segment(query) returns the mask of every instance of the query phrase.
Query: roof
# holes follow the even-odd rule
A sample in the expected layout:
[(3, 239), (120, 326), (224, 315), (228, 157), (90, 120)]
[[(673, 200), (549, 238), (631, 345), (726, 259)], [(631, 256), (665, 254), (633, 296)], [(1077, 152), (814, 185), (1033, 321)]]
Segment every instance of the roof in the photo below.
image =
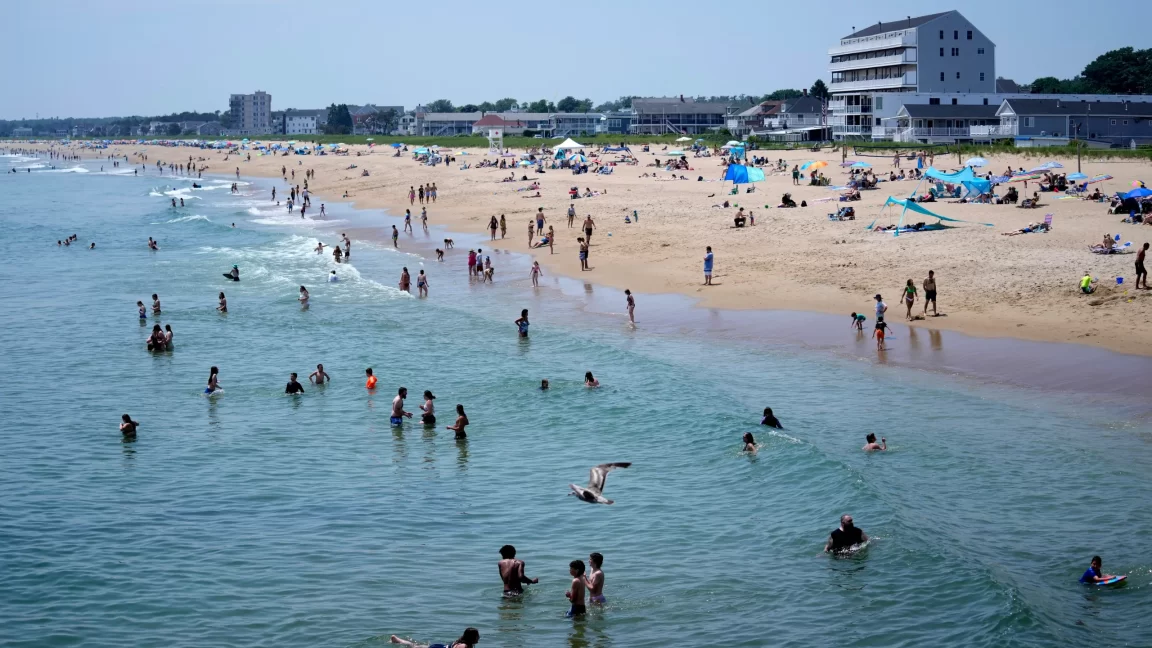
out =
[(780, 107), (783, 102), (774, 100), (759, 103), (738, 114), (739, 117), (751, 117), (775, 113)]
[(1037, 115), (1082, 116), (1086, 114), (1097, 115), (1139, 117), (1152, 117), (1152, 102), (1098, 101), (1070, 101), (1059, 99), (1006, 99), (1005, 104), (1009, 105), (1012, 111), (1018, 115)]
[(505, 119), (494, 113), (490, 113), (474, 123), (473, 126), (477, 127), (490, 126), (503, 126), (510, 125)]
[(327, 109), (316, 109), (312, 110), (288, 110), (283, 113), (287, 117), (307, 117), (311, 116), (318, 117), (322, 115), (327, 115)]
[(779, 112), (782, 114), (822, 113), (823, 108), (823, 103), (818, 99), (810, 95), (806, 95), (784, 101), (784, 105)]
[(949, 11), (940, 13), (932, 14), (916, 17), (912, 17), (887, 23), (881, 22), (850, 34), (842, 38), (855, 38), (875, 35), (890, 32), (914, 28), (953, 12)]
[(946, 119), (950, 118), (967, 119), (995, 119), (999, 105), (969, 105), (960, 104), (956, 105), (948, 104), (933, 105), (929, 104), (904, 104), (900, 111), (912, 118)]
[(996, 83), (995, 92), (998, 93), (1013, 94), (1022, 92), (1021, 88), (1014, 80), (1002, 78), (997, 78), (995, 82)]

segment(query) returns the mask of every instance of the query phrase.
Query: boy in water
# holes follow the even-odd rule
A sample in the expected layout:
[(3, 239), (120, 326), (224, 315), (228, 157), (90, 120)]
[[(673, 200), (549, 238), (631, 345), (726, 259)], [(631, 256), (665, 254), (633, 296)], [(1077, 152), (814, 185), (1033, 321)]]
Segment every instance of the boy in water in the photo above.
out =
[(1090, 567), (1085, 571), (1080, 580), (1081, 583), (1088, 583), (1093, 584), (1098, 582), (1105, 581), (1115, 578), (1114, 574), (1101, 574), (1102, 560), (1100, 556), (1094, 556), (1091, 560)]
[(591, 566), (591, 570), (585, 580), (588, 588), (589, 598), (590, 602), (597, 605), (602, 605), (607, 602), (603, 594), (604, 580), (604, 575), (601, 568), (603, 560), (603, 555), (597, 552), (592, 552), (589, 557), (589, 563)]
[(502, 559), (498, 563), (499, 574), (504, 585), (504, 596), (509, 597), (520, 596), (523, 592), (522, 584), (535, 584), (539, 582), (538, 578), (532, 579), (525, 576), (525, 565), (523, 561), (515, 558), (516, 550), (513, 545), (503, 545), (499, 551)]
[(852, 319), (851, 326), (852, 327), (859, 331), (863, 331), (863, 325), (866, 320), (866, 316), (853, 312), (851, 315)]
[(330, 376), (326, 373), (322, 364), (318, 364), (316, 370), (309, 377), (310, 382), (315, 385), (323, 385), (326, 381), (330, 381)]
[(585, 570), (585, 565), (583, 561), (575, 560), (570, 563), (570, 574), (573, 578), (571, 582), (571, 587), (565, 594), (566, 598), (571, 601), (571, 607), (565, 616), (572, 617), (586, 615), (585, 594), (586, 587), (584, 578)]
[(884, 342), (885, 335), (888, 325), (882, 320), (878, 320), (875, 326), (874, 337), (877, 342), (877, 350), (880, 351), (885, 349)]

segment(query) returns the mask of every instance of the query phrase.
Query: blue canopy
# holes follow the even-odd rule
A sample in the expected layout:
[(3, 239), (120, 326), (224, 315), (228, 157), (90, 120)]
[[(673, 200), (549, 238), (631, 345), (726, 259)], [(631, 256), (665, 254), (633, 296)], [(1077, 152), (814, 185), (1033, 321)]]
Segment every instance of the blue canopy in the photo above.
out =
[(402, 144), (398, 143), (392, 143), (390, 146), (393, 148), (401, 148), (402, 146)]
[(969, 193), (983, 194), (991, 191), (991, 182), (977, 176), (972, 169), (967, 167), (960, 171), (953, 173), (946, 173), (931, 167), (923, 174), (927, 177), (937, 179), (946, 182), (963, 185), (967, 189)]
[(1152, 196), (1152, 190), (1142, 187), (1138, 187), (1123, 195), (1124, 198), (1144, 198)]
[[(936, 218), (941, 221), (960, 222), (973, 222), (943, 216), (935, 213), (929, 210), (918, 203), (906, 200), (889, 197), (883, 206), (894, 205), (902, 206), (905, 212), (910, 210), (919, 213)], [(990, 227), (994, 225), (989, 223), (975, 223)], [(904, 216), (902, 212), (901, 221), (902, 225)]]
[(724, 181), (731, 181), (736, 184), (740, 184), (763, 181), (765, 180), (765, 175), (762, 169), (753, 167), (751, 168), (744, 165), (737, 165), (733, 164), (728, 166)]

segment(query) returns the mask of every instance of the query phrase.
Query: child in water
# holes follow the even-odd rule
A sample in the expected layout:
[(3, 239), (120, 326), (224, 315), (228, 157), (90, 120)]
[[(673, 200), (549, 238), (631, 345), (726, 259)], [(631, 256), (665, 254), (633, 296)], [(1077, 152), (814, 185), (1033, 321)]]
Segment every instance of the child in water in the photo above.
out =
[(853, 312), (851, 315), (852, 319), (851, 326), (859, 331), (863, 331), (863, 325), (866, 320), (866, 316)]
[(745, 433), (742, 438), (742, 453), (756, 454), (759, 447), (751, 433)]
[(885, 349), (884, 343), (885, 333), (888, 326), (882, 319), (876, 323), (873, 336), (877, 342), (877, 350), (880, 351)]

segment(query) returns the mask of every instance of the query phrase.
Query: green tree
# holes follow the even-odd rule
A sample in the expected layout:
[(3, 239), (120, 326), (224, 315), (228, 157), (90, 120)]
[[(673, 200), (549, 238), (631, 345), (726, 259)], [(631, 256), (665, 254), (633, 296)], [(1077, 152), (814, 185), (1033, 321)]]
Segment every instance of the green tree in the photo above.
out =
[(353, 120), (349, 110), (346, 104), (332, 104), (328, 109), (327, 123), (325, 127), (325, 132), (329, 134), (351, 134), (353, 129)]
[(426, 107), (427, 112), (438, 113), (454, 112), (454, 110), (452, 102), (446, 99), (437, 99), (437, 100), (430, 102)]
[(821, 100), (826, 100), (830, 94), (828, 89), (822, 79), (817, 79), (809, 90), (809, 94), (814, 97)]
[(181, 135), (181, 125), (175, 122), (171, 122), (166, 127), (166, 135), (173, 137)]
[(556, 112), (556, 106), (544, 99), (542, 99), (537, 101), (530, 103), (525, 110), (528, 112), (541, 113)]
[(1098, 57), (1086, 66), (1081, 74), (1084, 84), (1094, 92), (1108, 94), (1145, 94), (1152, 93), (1152, 49), (1134, 50), (1131, 46), (1110, 51)]
[(461, 106), (456, 109), (456, 112), (466, 113), (471, 112), (478, 112), (481, 110), (480, 107), (474, 104), (466, 104)]
[(504, 98), (496, 101), (493, 108), (495, 111), (504, 112), (512, 109), (517, 106), (517, 100), (513, 98)]
[(763, 97), (762, 101), (779, 101), (796, 98), (802, 96), (802, 91), (797, 89), (778, 89)]
[(559, 112), (578, 112), (577, 108), (579, 107), (580, 102), (572, 96), (566, 96), (558, 102), (556, 105)]
[(487, 101), (485, 101), (478, 105), (478, 110), (485, 112), (492, 112), (497, 110), (494, 103)]
[(586, 113), (592, 111), (592, 101), (590, 98), (586, 98), (580, 101), (575, 112), (579, 112)]

